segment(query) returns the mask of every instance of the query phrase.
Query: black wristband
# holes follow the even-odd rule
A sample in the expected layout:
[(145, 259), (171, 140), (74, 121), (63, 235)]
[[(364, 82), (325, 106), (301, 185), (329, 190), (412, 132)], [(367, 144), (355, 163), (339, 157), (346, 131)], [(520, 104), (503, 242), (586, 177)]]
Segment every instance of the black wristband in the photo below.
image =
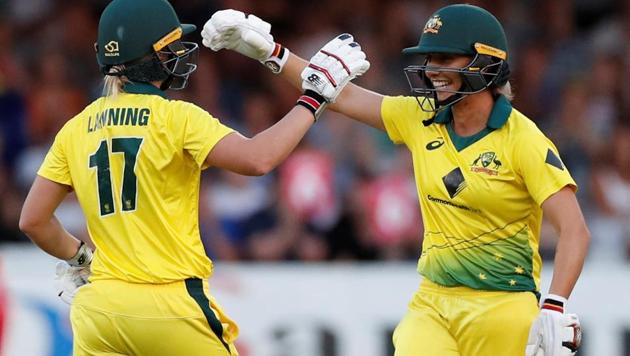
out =
[(557, 312), (564, 313), (564, 303), (561, 301), (551, 298), (545, 298), (543, 302), (541, 308), (542, 309), (552, 310)]
[(314, 116), (316, 122), (318, 118), (323, 111), (327, 104), (325, 98), (318, 93), (312, 90), (306, 90), (302, 96), (301, 95), (296, 104), (304, 107), (311, 111)]

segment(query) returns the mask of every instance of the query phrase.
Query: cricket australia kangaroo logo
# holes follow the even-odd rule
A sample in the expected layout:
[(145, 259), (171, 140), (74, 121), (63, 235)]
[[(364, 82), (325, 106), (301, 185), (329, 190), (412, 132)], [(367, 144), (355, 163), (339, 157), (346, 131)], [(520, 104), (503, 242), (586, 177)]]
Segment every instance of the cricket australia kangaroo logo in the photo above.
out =
[(496, 176), (502, 164), (498, 158), (495, 152), (489, 151), (482, 153), (475, 159), (471, 165), (471, 171), (477, 173), (485, 173), (492, 176)]
[(423, 33), (431, 33), (436, 34), (438, 33), (441, 26), (442, 26), (442, 22), (439, 15), (435, 15), (429, 19), (425, 26), (423, 30)]

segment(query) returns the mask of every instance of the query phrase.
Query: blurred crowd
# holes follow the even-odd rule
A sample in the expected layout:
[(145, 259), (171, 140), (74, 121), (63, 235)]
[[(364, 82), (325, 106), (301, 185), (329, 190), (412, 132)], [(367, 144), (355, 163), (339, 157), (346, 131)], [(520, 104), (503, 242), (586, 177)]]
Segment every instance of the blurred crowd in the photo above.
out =
[[(203, 176), (200, 204), (200, 228), (208, 254), (217, 260), (296, 261), (342, 260), (413, 260), (419, 256), (422, 237), (422, 226), (408, 150), (393, 145), (385, 134), (328, 111), (284, 164), (268, 176), (251, 178), (209, 168)], [(533, 120), (554, 142), (579, 185), (578, 195), (593, 235), (591, 259), (630, 261), (630, 87), (622, 83), (630, 82), (630, 2), (621, 0), (491, 0), (469, 2), (483, 7), (495, 14), (505, 27), (510, 47), (509, 59), (515, 95), (514, 106)], [(99, 15), (108, 0), (0, 0), (0, 195), (0, 242), (28, 242), (17, 227), (22, 201), (49, 146), (62, 125), (101, 93), (102, 81), (93, 50)], [(303, 1), (274, 0), (171, 0), (182, 21), (201, 27), (214, 11), (228, 7), (255, 14), (271, 23), (274, 38), (306, 59), (331, 38), (345, 31), (353, 34), (368, 56), (372, 68), (357, 83), (378, 92), (403, 96), (410, 92), (402, 70), (415, 59), (402, 57), (400, 49), (416, 44), (425, 22), (434, 10), (453, 2), (429, 0), (417, 1), (339, 0)], [(186, 90), (168, 93), (171, 98), (194, 102), (228, 125), (251, 137), (277, 121), (293, 106), (299, 92), (254, 61), (227, 51), (215, 53), (201, 46), (198, 60), (199, 66)], [(56, 214), (71, 233), (86, 240), (87, 232), (77, 199), (71, 194)], [(546, 259), (553, 255), (555, 234), (547, 224), (543, 228), (542, 253)], [(189, 39), (201, 43), (199, 31)]]

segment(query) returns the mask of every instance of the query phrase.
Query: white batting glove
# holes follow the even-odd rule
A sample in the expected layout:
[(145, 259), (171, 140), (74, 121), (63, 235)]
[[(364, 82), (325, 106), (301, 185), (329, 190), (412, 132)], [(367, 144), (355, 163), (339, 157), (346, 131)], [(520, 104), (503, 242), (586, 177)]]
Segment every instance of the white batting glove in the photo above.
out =
[(543, 301), (539, 315), (530, 328), (526, 349), (525, 356), (570, 356), (574, 355), (580, 346), (582, 336), (580, 323), (576, 314), (564, 314), (564, 306), (567, 300), (560, 296), (549, 294)]
[(304, 106), (313, 112), (316, 118), (323, 110), (327, 103), (334, 103), (338, 95), (350, 81), (366, 72), (370, 66), (365, 54), (358, 43), (354, 42), (353, 36), (349, 34), (342, 34), (330, 41), (315, 54), (301, 74), (304, 95), (298, 100), (298, 104)]
[(76, 293), (79, 288), (88, 283), (88, 279), (91, 273), (90, 267), (93, 255), (92, 250), (82, 241), (77, 252), (72, 258), (66, 261), (61, 261), (56, 264), (56, 283), (58, 291), (58, 295), (66, 304), (71, 304)]
[(243, 12), (231, 9), (216, 11), (205, 24), (201, 33), (203, 40), (203, 45), (215, 51), (223, 49), (229, 49), (261, 62), (269, 68), (275, 73), (280, 73), (289, 56), (289, 51), (284, 47), (274, 42), (273, 37), (270, 33), (271, 29), (271, 25), (252, 14), (246, 16)]
[(88, 283), (88, 279), (90, 275), (90, 266), (82, 267), (71, 267), (67, 262), (59, 261), (56, 266), (56, 278), (55, 278), (59, 296), (63, 302), (70, 305), (78, 289)]

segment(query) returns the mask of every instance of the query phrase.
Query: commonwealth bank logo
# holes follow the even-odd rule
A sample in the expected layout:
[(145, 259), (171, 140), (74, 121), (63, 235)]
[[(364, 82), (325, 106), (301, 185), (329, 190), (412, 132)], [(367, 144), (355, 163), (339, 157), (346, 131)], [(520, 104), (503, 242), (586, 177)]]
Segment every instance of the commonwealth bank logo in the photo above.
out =
[(445, 175), (442, 179), (446, 189), (451, 199), (460, 193), (467, 185), (462, 172), (460, 168), (458, 167), (449, 172), (446, 176)]

